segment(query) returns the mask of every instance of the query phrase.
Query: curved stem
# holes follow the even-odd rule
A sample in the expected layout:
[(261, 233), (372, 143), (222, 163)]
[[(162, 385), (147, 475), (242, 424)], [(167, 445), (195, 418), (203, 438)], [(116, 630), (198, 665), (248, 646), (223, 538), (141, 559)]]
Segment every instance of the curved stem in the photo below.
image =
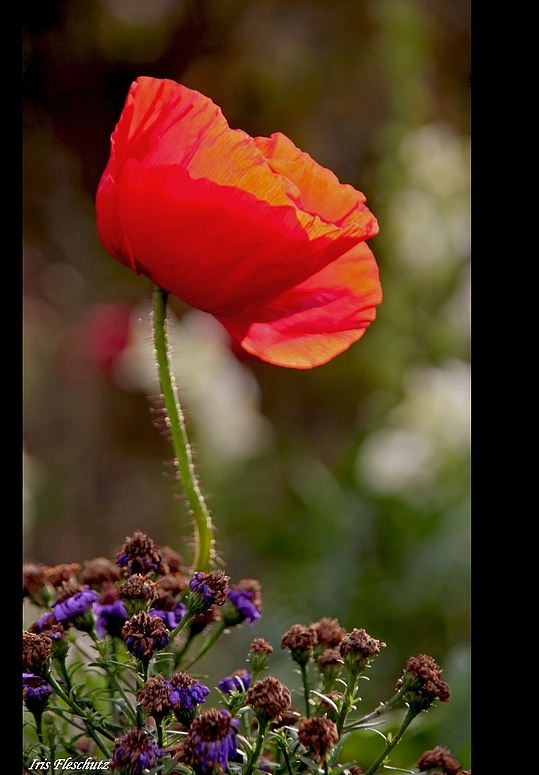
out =
[(173, 668), (178, 669), (182, 662), (182, 661), (186, 654), (188, 649), (192, 643), (194, 639), (195, 635), (190, 630), (188, 637), (186, 638), (184, 643), (179, 650), (175, 652), (174, 657)]
[(403, 736), (405, 731), (417, 714), (417, 713), (408, 708), (406, 715), (400, 728), (396, 734), (388, 744), (382, 753), (371, 767), (367, 771), (364, 775), (373, 775), (389, 754), (394, 747), (399, 743)]
[(185, 669), (188, 669), (206, 654), (213, 645), (214, 645), (224, 632), (226, 628), (226, 626), (222, 621), (211, 635), (207, 639), (196, 656), (191, 659), (187, 664)]
[(193, 564), (194, 570), (208, 572), (214, 553), (214, 540), (212, 519), (201, 492), (196, 476), (183, 413), (178, 397), (169, 358), (166, 331), (166, 305), (168, 294), (156, 285), (153, 298), (153, 331), (158, 371), (168, 424), (171, 435), (175, 458), (174, 463), (190, 508), (190, 512), (195, 521), (195, 547)]
[(343, 731), (350, 731), (378, 718), (385, 713), (392, 709), (399, 702), (403, 695), (403, 693), (400, 689), (387, 703), (381, 703), (375, 710), (343, 727)]

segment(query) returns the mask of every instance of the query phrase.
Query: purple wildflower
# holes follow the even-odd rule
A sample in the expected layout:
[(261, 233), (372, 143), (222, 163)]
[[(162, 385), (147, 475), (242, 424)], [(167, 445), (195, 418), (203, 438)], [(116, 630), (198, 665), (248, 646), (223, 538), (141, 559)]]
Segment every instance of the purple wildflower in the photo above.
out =
[(259, 608), (254, 600), (255, 594), (254, 590), (247, 590), (239, 587), (228, 591), (228, 599), (238, 611), (240, 621), (246, 621), (251, 625), (258, 619), (262, 617)]
[(114, 636), (121, 637), (121, 633), (123, 625), (129, 618), (122, 600), (117, 599), (110, 603), (104, 604), (94, 603), (94, 610), (97, 616), (96, 629), (99, 638), (102, 638), (107, 633)]
[(97, 601), (98, 595), (97, 591), (92, 590), (86, 585), (82, 591), (78, 592), (64, 600), (53, 605), (52, 610), (55, 617), (58, 622), (84, 614), (93, 603)]
[(32, 673), (23, 673), (22, 677), (23, 691), (23, 700), (28, 710), (36, 717), (40, 716), (45, 708), (47, 701), (53, 690), (50, 684), (44, 679)]
[(178, 710), (195, 711), (198, 704), (205, 702), (205, 698), (210, 694), (209, 688), (197, 681), (186, 673), (179, 671), (171, 675), (170, 683), (174, 692), (177, 693), (177, 699), (173, 703)]
[(251, 676), (246, 670), (240, 670), (233, 674), (225, 677), (218, 682), (218, 687), (224, 694), (228, 694), (234, 690), (241, 692), (246, 691), (249, 689), (251, 681)]
[(117, 555), (116, 559), (117, 565), (121, 568), (126, 568), (129, 576), (137, 574), (146, 574), (159, 568), (162, 561), (161, 555), (153, 540), (140, 531), (136, 531), (133, 536), (127, 538), (121, 550)]
[(37, 626), (41, 633), (45, 629), (46, 629), (50, 619), (53, 621), (55, 620), (54, 614), (50, 611), (44, 614), (37, 622)]
[(169, 642), (169, 636), (165, 624), (161, 618), (156, 616), (149, 616), (144, 612), (140, 612), (129, 619), (124, 625), (122, 631), (122, 636), (130, 653), (138, 659), (144, 662), (149, 662), (154, 653), (166, 647)]
[(156, 741), (146, 735), (143, 729), (136, 729), (129, 732), (125, 735), (115, 740), (112, 753), (111, 766), (111, 770), (123, 773), (133, 773), (137, 775), (145, 770), (155, 767), (158, 763), (159, 751)]
[(175, 603), (173, 610), (164, 610), (156, 608), (152, 608), (150, 612), (151, 615), (161, 617), (170, 631), (174, 630), (182, 620), (186, 610), (185, 604), (181, 603)]
[(138, 698), (140, 703), (147, 714), (152, 716), (157, 720), (161, 719), (171, 712), (178, 701), (179, 697), (178, 693), (170, 683), (160, 675), (148, 679), (142, 688), (138, 691)]
[(206, 773), (214, 767), (222, 773), (227, 769), (228, 761), (237, 755), (237, 746), (236, 733), (239, 727), (239, 722), (233, 718), (228, 711), (212, 708), (202, 714), (193, 721), (187, 740), (191, 766), (199, 773)]
[[(227, 596), (227, 589), (228, 577), (221, 571), (213, 571), (209, 573), (199, 572), (195, 573), (190, 581), (189, 586), (192, 593), (197, 593), (202, 605), (198, 602), (195, 602), (196, 613), (201, 613), (214, 604), (220, 606), (225, 603)], [(191, 604), (195, 603), (192, 599)], [(197, 608), (201, 608), (200, 612)]]

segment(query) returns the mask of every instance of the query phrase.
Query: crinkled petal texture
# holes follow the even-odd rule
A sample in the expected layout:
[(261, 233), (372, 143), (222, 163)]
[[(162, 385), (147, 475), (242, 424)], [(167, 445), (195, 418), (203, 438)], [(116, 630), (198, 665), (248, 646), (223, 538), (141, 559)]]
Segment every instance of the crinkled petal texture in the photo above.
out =
[(192, 306), (213, 313), (247, 352), (273, 364), (306, 369), (326, 362), (358, 340), (373, 319), (382, 295), (374, 256), (363, 242), (378, 232), (377, 222), (365, 205), (363, 195), (312, 160), (281, 133), (267, 138), (252, 138), (240, 130), (231, 130), (218, 107), (209, 99), (172, 81), (141, 77), (131, 87), (120, 120), (111, 139), (111, 157), (99, 185), (96, 201), (98, 231), (105, 247), (118, 260)]

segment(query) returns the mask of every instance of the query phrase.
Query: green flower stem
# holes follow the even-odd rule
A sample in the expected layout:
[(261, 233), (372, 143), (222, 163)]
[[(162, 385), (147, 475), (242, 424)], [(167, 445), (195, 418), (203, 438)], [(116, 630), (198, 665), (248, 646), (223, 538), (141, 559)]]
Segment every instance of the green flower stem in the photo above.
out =
[(291, 765), (289, 755), (288, 757), (287, 745), (284, 739), (280, 736), (276, 738), (277, 744), (283, 756), (287, 769), (289, 775), (293, 775), (293, 771)]
[(157, 745), (161, 750), (164, 746), (164, 740), (163, 719), (160, 717), (155, 718), (156, 729), (157, 735)]
[[(107, 677), (109, 691), (111, 700), (114, 700), (115, 692), (119, 693), (125, 704), (123, 710), (125, 714), (135, 721), (135, 712), (128, 697), (126, 692), (121, 684), (117, 674), (117, 669), (115, 647), (115, 642), (112, 643), (112, 652), (113, 662), (109, 664), (108, 645), (106, 642), (97, 641), (96, 645), (100, 658), (97, 663), (104, 671)], [(115, 723), (117, 720), (117, 709), (116, 704), (112, 701), (111, 715)], [(127, 682), (125, 683), (131, 688)]]
[(359, 675), (351, 675), (345, 694), (343, 698), (343, 702), (337, 723), (337, 727), (339, 735), (342, 733), (346, 719), (346, 718), (352, 707), (355, 694), (357, 690), (357, 684)]
[(399, 690), (387, 703), (381, 703), (375, 710), (363, 717), (354, 721), (350, 725), (345, 725), (343, 731), (346, 732), (351, 731), (369, 722), (374, 720), (395, 707), (402, 698), (403, 692)]
[(56, 664), (58, 668), (58, 671), (61, 677), (64, 681), (67, 689), (67, 694), (70, 694), (72, 690), (72, 686), (71, 679), (68, 672), (66, 664), (66, 655), (63, 655), (56, 660)]
[(62, 688), (57, 682), (50, 672), (45, 676), (57, 695), (70, 707), (72, 711), (84, 721), (88, 732), (104, 755), (108, 757), (109, 753), (97, 734), (98, 731), (110, 740), (114, 742), (115, 736), (94, 723), (88, 717), (87, 712), (76, 703), (70, 696), (66, 695)]
[(308, 663), (300, 662), (300, 669), (301, 673), (305, 699), (306, 714), (306, 718), (310, 718), (310, 688), (308, 672)]
[(185, 669), (188, 669), (206, 654), (222, 635), (227, 628), (225, 624), (221, 620), (221, 622), (211, 635), (207, 639), (200, 650), (199, 653), (188, 662)]
[(194, 570), (208, 572), (214, 553), (214, 536), (212, 519), (201, 492), (196, 476), (183, 413), (178, 397), (169, 358), (166, 330), (166, 306), (168, 294), (156, 285), (153, 298), (153, 331), (158, 371), (167, 420), (171, 435), (175, 458), (174, 463), (195, 522), (195, 544), (193, 564)]
[(173, 666), (175, 670), (179, 668), (186, 653), (188, 649), (192, 643), (195, 637), (191, 630), (184, 643), (179, 650), (175, 652)]
[(170, 633), (169, 638), (169, 644), (171, 644), (176, 637), (183, 628), (192, 623), (195, 617), (196, 616), (185, 614), (181, 621), (174, 630)]
[(268, 721), (259, 721), (258, 735), (255, 748), (251, 756), (244, 775), (250, 775), (253, 770), (260, 755), (266, 735), (266, 733), (269, 723)]
[(43, 737), (42, 717), (43, 713), (34, 714), (34, 719), (36, 723), (36, 728), (37, 736), (39, 741), (42, 745), (44, 744)]
[(386, 747), (382, 753), (374, 763), (367, 771), (364, 775), (373, 775), (377, 770), (389, 754), (401, 740), (406, 730), (417, 714), (418, 713), (410, 708), (408, 708), (406, 715), (400, 728), (397, 733), (386, 746)]

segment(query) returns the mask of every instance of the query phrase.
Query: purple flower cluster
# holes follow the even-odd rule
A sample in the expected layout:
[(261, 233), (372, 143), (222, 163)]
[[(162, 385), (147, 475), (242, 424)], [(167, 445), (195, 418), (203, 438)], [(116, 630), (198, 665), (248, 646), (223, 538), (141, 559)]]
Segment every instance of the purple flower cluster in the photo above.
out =
[(189, 586), (192, 592), (197, 592), (202, 595), (205, 603), (209, 607), (213, 604), (215, 597), (215, 592), (206, 582), (207, 574), (201, 572), (197, 572), (190, 581)]
[(94, 609), (97, 617), (96, 628), (97, 633), (100, 639), (106, 634), (121, 636), (121, 632), (123, 625), (129, 618), (123, 601), (118, 599), (110, 603), (104, 604), (94, 603)]
[(183, 687), (171, 685), (171, 690), (170, 699), (172, 704), (180, 710), (195, 711), (197, 705), (205, 702), (205, 698), (210, 694), (210, 689), (204, 685), (198, 682), (189, 686)]
[(220, 710), (213, 708), (195, 719), (189, 733), (191, 748), (191, 763), (197, 771), (205, 773), (215, 767), (223, 773), (227, 768), (228, 761), (235, 758), (237, 754), (237, 743), (236, 734), (239, 728), (239, 722), (235, 719), (225, 710)]
[(126, 645), (131, 654), (136, 658), (144, 662), (149, 660), (150, 656), (155, 652), (161, 650), (167, 646), (169, 641), (168, 637), (165, 633), (161, 633), (156, 637), (147, 637), (143, 639), (136, 636), (128, 636), (126, 639)]
[(160, 752), (156, 742), (151, 738), (148, 737), (142, 729), (137, 729), (129, 732), (122, 737), (116, 739), (114, 745), (111, 762), (111, 769), (116, 771), (133, 773), (137, 775), (145, 770), (151, 769), (157, 765)]
[(98, 597), (98, 593), (94, 590), (92, 590), (86, 585), (82, 591), (78, 592), (64, 600), (53, 605), (52, 610), (55, 617), (58, 622), (84, 614), (93, 603), (97, 601)]
[(251, 626), (254, 622), (254, 621), (261, 618), (261, 614), (259, 608), (253, 601), (255, 591), (243, 589), (240, 587), (237, 588), (228, 590), (227, 596), (229, 601), (237, 608), (241, 618), (241, 621), (247, 621)]
[(40, 715), (43, 711), (49, 697), (53, 690), (50, 684), (44, 679), (32, 673), (23, 673), (22, 677), (23, 693), (23, 700), (28, 710), (35, 716)]
[(173, 610), (164, 610), (156, 608), (152, 608), (150, 612), (151, 615), (160, 617), (165, 623), (168, 629), (172, 631), (176, 628), (183, 618), (185, 614), (186, 608), (185, 604), (181, 603), (175, 603)]
[(223, 693), (227, 694), (234, 690), (242, 692), (250, 688), (251, 676), (247, 671), (242, 671), (235, 674), (225, 677), (218, 682), (218, 687)]

